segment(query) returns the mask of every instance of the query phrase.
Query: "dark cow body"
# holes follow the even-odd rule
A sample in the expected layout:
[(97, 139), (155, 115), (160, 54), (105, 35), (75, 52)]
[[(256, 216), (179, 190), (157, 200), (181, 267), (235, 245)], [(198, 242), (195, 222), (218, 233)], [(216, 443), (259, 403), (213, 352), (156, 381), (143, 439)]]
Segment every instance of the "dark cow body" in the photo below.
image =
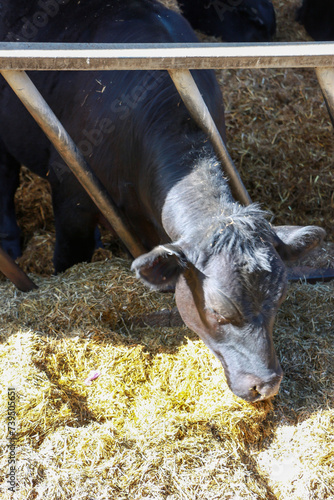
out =
[(194, 29), (197, 29), (208, 35), (220, 37), (227, 42), (266, 42), (271, 40), (275, 33), (276, 29), (276, 18), (274, 8), (270, 0), (179, 0), (182, 12)]
[[(148, 252), (134, 261), (133, 268), (141, 279), (151, 287), (160, 290), (175, 286), (177, 306), (186, 324), (195, 331), (222, 362), (230, 388), (239, 396), (250, 401), (268, 398), (278, 391), (282, 373), (273, 345), (272, 332), (276, 311), (284, 297), (286, 286), (286, 270), (281, 258), (296, 258), (317, 244), (325, 234), (319, 227), (296, 228), (288, 227), (274, 228), (267, 222), (266, 215), (255, 205), (243, 207), (233, 199), (227, 182), (207, 137), (190, 118), (175, 89), (167, 72), (129, 71), (96, 72), (35, 72), (31, 77), (106, 187), (134, 235), (140, 240)], [(100, 218), (99, 212), (9, 87), (2, 81), (0, 91), (0, 221), (1, 245), (16, 258), (19, 252), (19, 234), (15, 219), (13, 196), (18, 184), (19, 165), (23, 164), (50, 180), (56, 227), (55, 269), (59, 272), (76, 263), (91, 258), (94, 247), (94, 230)], [(85, 42), (196, 42), (196, 38), (188, 23), (178, 15), (149, 0), (94, 1), (94, 11), (89, 1), (81, 0), (80, 7), (67, 4), (47, 26), (38, 30), (34, 40)], [(224, 134), (223, 106), (220, 91), (213, 71), (192, 72), (220, 132)]]
[(303, 0), (302, 6), (297, 10), (297, 20), (303, 25), (310, 36), (317, 41), (334, 41), (334, 0)]

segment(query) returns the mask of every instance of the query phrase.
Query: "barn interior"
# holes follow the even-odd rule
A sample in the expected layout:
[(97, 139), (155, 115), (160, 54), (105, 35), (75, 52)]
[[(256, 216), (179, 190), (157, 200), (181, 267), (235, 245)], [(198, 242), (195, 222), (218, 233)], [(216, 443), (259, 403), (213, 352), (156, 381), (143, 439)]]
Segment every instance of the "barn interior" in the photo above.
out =
[[(1, 499), (13, 498), (8, 488), (7, 393), (9, 386), (16, 389), (16, 440), (17, 499), (187, 499), (243, 499), (318, 500), (334, 498), (334, 331), (333, 322), (334, 282), (311, 284), (300, 282), (290, 285), (288, 295), (277, 316), (274, 333), (275, 347), (285, 373), (279, 394), (272, 400), (250, 404), (237, 398), (228, 390), (222, 367), (197, 336), (184, 326), (171, 326), (165, 319), (175, 306), (173, 295), (150, 292), (130, 272), (131, 260), (118, 241), (104, 229), (102, 236), (104, 248), (96, 251), (92, 262), (78, 265), (57, 276), (53, 275), (52, 258), (55, 236), (49, 184), (23, 168), (20, 187), (16, 195), (17, 214), (25, 250), (18, 263), (40, 287), (26, 295), (0, 275), (0, 392), (1, 433), (0, 482)], [(333, 128), (313, 69), (255, 70), (241, 69), (216, 71), (224, 97), (228, 149), (253, 200), (272, 212), (275, 224), (319, 225), (327, 229), (327, 241), (302, 264), (320, 267), (334, 267), (333, 223), (334, 219), (333, 165), (334, 155)], [(298, 0), (273, 0), (277, 22), (275, 41), (311, 41), (304, 29), (294, 19)], [(152, 318), (152, 312), (160, 312), (147, 327), (142, 318)], [(90, 383), (86, 379), (93, 370), (99, 376)], [(176, 0), (164, 0), (167, 6), (177, 9)], [(214, 42), (220, 40), (199, 34), (203, 41)]]

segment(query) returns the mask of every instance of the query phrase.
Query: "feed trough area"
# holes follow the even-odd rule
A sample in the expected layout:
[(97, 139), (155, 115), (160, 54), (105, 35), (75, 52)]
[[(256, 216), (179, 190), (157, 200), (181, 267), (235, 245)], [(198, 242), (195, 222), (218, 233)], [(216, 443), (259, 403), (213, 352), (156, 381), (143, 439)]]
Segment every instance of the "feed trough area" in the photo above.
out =
[[(79, 264), (54, 277), (52, 259), (55, 236), (49, 184), (23, 168), (20, 187), (16, 195), (16, 208), (25, 250), (18, 262), (40, 288), (27, 293), (21, 292), (0, 275), (0, 402), (1, 422), (0, 495), (2, 499), (32, 500), (39, 499), (58, 500), (161, 499), (178, 500), (223, 499), (315, 500), (334, 499), (334, 281), (312, 285), (304, 282), (290, 283), (287, 298), (278, 312), (274, 330), (274, 344), (285, 375), (276, 398), (250, 404), (234, 396), (227, 386), (222, 366), (193, 332), (179, 323), (173, 294), (149, 291), (131, 272), (131, 260), (110, 233), (102, 231), (103, 249), (96, 250), (92, 263)], [(224, 97), (228, 149), (252, 198), (274, 214), (274, 224), (320, 225), (327, 230), (327, 241), (300, 264), (316, 267), (334, 267), (333, 130), (314, 71), (310, 69), (254, 70), (241, 69), (216, 71)], [(277, 31), (275, 41), (305, 41), (310, 39), (294, 18), (298, 1), (276, 0)], [(10, 459), (15, 466), (15, 494), (10, 491)], [(15, 439), (9, 440), (9, 429), (15, 429)], [(217, 40), (200, 35), (205, 42)]]

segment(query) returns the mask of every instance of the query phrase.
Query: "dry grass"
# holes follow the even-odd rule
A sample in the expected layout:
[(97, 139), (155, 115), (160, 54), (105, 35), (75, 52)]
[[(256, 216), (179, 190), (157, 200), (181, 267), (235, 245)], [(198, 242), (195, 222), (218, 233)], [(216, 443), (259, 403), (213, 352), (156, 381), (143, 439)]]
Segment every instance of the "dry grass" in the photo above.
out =
[[(17, 387), (17, 473), (19, 488), (16, 499), (49, 499), (200, 499), (241, 498), (318, 499), (333, 498), (334, 423), (333, 406), (334, 369), (333, 298), (334, 285), (294, 285), (278, 317), (275, 336), (276, 346), (285, 371), (285, 376), (279, 396), (270, 402), (249, 404), (235, 397), (227, 387), (221, 366), (197, 337), (185, 328), (137, 328), (132, 325), (132, 317), (152, 311), (175, 306), (172, 297), (147, 291), (130, 273), (128, 260), (115, 259), (74, 267), (59, 277), (34, 277), (41, 288), (28, 294), (17, 292), (11, 284), (0, 283), (2, 301), (0, 310), (1, 410), (3, 423), (7, 408), (6, 388)], [(4, 446), (1, 463), (2, 477), (2, 499), (10, 498), (6, 489), (7, 454)], [(83, 383), (93, 369), (102, 373), (89, 387)], [(6, 444), (6, 428), (2, 427), (2, 444)]]
[[(17, 195), (17, 210), (26, 248), (20, 263), (39, 285), (39, 290), (24, 294), (5, 281), (0, 281), (0, 408), (1, 414), (0, 495), (2, 499), (33, 500), (41, 499), (54, 500), (166, 499), (170, 500), (237, 499), (321, 500), (334, 498), (334, 336), (333, 319), (334, 283), (313, 285), (297, 284), (291, 286), (288, 297), (278, 314), (275, 330), (275, 343), (285, 374), (279, 395), (270, 402), (248, 404), (233, 396), (227, 387), (221, 366), (196, 336), (186, 328), (140, 328), (133, 325), (133, 318), (176, 305), (170, 295), (148, 292), (130, 273), (128, 260), (114, 257), (119, 252), (108, 233), (102, 235), (108, 249), (96, 252), (94, 263), (78, 265), (57, 277), (51, 276), (54, 230), (49, 191), (45, 182), (23, 169), (21, 187)], [(224, 94), (229, 149), (253, 198), (275, 213), (277, 223), (319, 224), (326, 228), (332, 241), (334, 213), (333, 184), (333, 132), (312, 70), (239, 70), (218, 72)], [(15, 385), (17, 392), (17, 479), (19, 487), (14, 498), (7, 490), (8, 459), (6, 418), (7, 389)], [(274, 0), (278, 21), (277, 41), (307, 40), (304, 30), (292, 20), (297, 1)], [(320, 265), (334, 265), (332, 247), (327, 246), (315, 257)], [(91, 370), (98, 370), (101, 375), (88, 386), (84, 382)]]

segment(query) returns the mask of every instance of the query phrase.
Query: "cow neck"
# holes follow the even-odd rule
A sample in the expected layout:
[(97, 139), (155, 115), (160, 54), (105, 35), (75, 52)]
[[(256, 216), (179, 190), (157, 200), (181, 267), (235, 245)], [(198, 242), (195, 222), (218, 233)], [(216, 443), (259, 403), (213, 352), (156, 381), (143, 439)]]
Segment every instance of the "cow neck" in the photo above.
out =
[(218, 226), (220, 217), (231, 215), (236, 203), (231, 194), (227, 179), (224, 175), (220, 164), (215, 156), (211, 155), (194, 161), (182, 178), (171, 187), (166, 197), (162, 212), (162, 222), (165, 230), (172, 240), (195, 241), (201, 241)]

